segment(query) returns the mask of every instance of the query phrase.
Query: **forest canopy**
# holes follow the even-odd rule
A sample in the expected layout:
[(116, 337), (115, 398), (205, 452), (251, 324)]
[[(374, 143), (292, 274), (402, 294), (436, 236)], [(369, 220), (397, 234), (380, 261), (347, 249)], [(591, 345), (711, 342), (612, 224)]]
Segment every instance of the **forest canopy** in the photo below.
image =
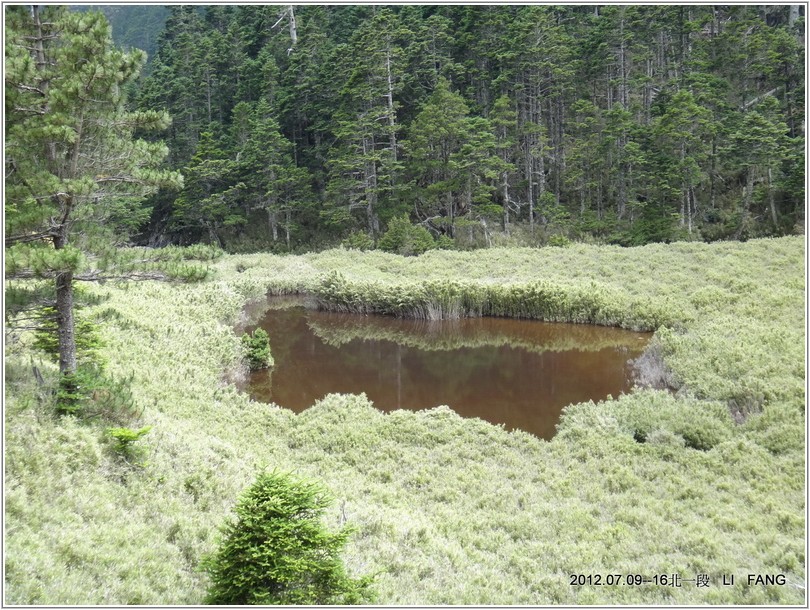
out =
[[(792, 233), (803, 223), (804, 111), (804, 14), (800, 6), (575, 6), (196, 6), (171, 6), (145, 76), (131, 96), (138, 109), (168, 111), (174, 120), (168, 137), (170, 167), (187, 177), (183, 193), (162, 193), (148, 202), (155, 209), (141, 239), (153, 243), (209, 241), (233, 250), (275, 249), (285, 251), (332, 245), (354, 234), (378, 240), (392, 219), (403, 216), (461, 248), (485, 245), (506, 234), (519, 243), (545, 243), (552, 239), (585, 239), (627, 245), (682, 239), (717, 240)], [(115, 7), (118, 21), (127, 7)]]
[[(391, 220), (405, 215), (447, 245), (463, 248), (488, 245), (497, 237), (531, 245), (576, 238), (626, 245), (682, 239), (718, 240), (793, 233), (803, 224), (804, 110), (804, 14), (801, 6), (575, 6), (390, 6), (178, 5), (167, 7), (104, 7), (120, 44), (157, 46), (143, 77), (130, 93), (137, 110), (168, 111), (174, 120), (167, 138), (170, 168), (186, 176), (184, 191), (159, 193), (145, 204), (153, 211), (140, 239), (148, 244), (211, 242), (232, 250), (305, 250), (357, 239), (363, 233), (375, 244)], [(166, 19), (160, 35), (142, 33), (136, 23), (152, 26)]]

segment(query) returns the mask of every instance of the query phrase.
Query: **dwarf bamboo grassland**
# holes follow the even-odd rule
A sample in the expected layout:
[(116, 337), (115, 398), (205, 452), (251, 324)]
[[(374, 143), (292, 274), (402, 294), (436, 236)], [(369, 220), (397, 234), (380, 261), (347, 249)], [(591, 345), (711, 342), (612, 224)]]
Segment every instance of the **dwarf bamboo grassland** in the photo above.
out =
[[(800, 237), (733, 243), (680, 243), (627, 249), (581, 245), (564, 248), (429, 252), (417, 258), (339, 250), (299, 256), (245, 255), (224, 257), (214, 265), (214, 279), (201, 284), (174, 285), (149, 282), (92, 288), (102, 300), (80, 314), (100, 323), (108, 372), (131, 379), (132, 394), (142, 413), (137, 424), (154, 426), (144, 440), (147, 462), (136, 466), (118, 459), (99, 425), (52, 415), (52, 404), (30, 375), (32, 362), (53, 379), (55, 368), (32, 349), (28, 335), (6, 347), (6, 603), (24, 604), (199, 604), (208, 585), (199, 558), (215, 548), (218, 529), (239, 495), (265, 466), (320, 480), (336, 498), (328, 514), (332, 527), (346, 522), (356, 528), (345, 555), (351, 574), (374, 574), (378, 604), (801, 604), (805, 598), (804, 243)], [(448, 409), (380, 413), (362, 396), (331, 395), (301, 414), (252, 401), (223, 380), (223, 372), (240, 367), (240, 339), (233, 329), (246, 303), (267, 293), (316, 293), (323, 306), (346, 311), (378, 311), (429, 318), (483, 313), (592, 322), (656, 331), (655, 340), (678, 391), (637, 390), (613, 400), (568, 406), (552, 442), (458, 416)], [(571, 574), (675, 574), (688, 578), (708, 573), (711, 586), (570, 586)], [(747, 586), (745, 574), (786, 574), (785, 586)], [(734, 574), (736, 586), (720, 586), (722, 576)]]

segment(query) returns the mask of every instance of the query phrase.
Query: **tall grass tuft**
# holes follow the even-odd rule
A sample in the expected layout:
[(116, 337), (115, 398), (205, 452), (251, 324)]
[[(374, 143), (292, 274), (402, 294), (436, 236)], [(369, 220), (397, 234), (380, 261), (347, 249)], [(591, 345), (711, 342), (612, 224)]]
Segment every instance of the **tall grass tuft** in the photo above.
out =
[(347, 313), (377, 313), (424, 320), (458, 319), (464, 317), (492, 316), (615, 326), (639, 331), (654, 330), (677, 320), (677, 314), (673, 309), (642, 299), (634, 299), (620, 292), (592, 282), (584, 286), (572, 287), (541, 280), (529, 283), (500, 285), (481, 283), (430, 280), (392, 284), (380, 282), (349, 281), (336, 270), (321, 279), (314, 287), (318, 307), (325, 310)]

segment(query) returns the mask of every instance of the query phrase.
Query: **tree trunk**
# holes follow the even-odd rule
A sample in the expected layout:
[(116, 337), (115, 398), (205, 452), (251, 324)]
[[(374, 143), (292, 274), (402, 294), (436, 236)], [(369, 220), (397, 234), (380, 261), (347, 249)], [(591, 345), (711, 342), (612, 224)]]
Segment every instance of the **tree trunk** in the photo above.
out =
[[(537, 178), (537, 183), (536, 196), (539, 200), (546, 190), (545, 169), (545, 154), (543, 138), (543, 134), (540, 130), (537, 135), (537, 152), (535, 170)], [(533, 105), (536, 118), (535, 122), (539, 129), (542, 125), (543, 118), (542, 113), (542, 108), (540, 104), (540, 99), (539, 84), (535, 88), (534, 102)], [(539, 81), (539, 74), (537, 78)]]
[(59, 355), (59, 366), (61, 375), (76, 373), (77, 365), (73, 303), (73, 273), (69, 271), (56, 274), (56, 293), (57, 327)]
[(557, 96), (557, 149), (557, 172), (555, 188), (555, 192), (557, 203), (559, 205), (564, 185), (564, 178), (566, 174), (565, 133), (565, 103), (562, 93)]
[[(66, 271), (57, 274), (55, 279), (56, 289), (57, 329), (59, 356), (60, 374), (75, 374), (77, 367), (77, 362), (75, 336), (73, 287), (73, 271)], [(63, 222), (54, 235), (54, 249), (59, 250), (67, 247), (67, 224)], [(65, 219), (73, 205), (71, 201), (63, 201), (61, 206)]]
[(774, 195), (772, 185), (772, 169), (769, 167), (767, 172), (768, 182), (767, 184), (769, 205), (774, 228), (778, 228), (778, 217), (776, 208)]
[(212, 120), (212, 101), (211, 82), (211, 78), (210, 67), (207, 66), (205, 79), (206, 83), (206, 91), (207, 113), (208, 123), (210, 124)]
[[(687, 186), (684, 182), (682, 185), (681, 209), (680, 212), (680, 225), (683, 227), (685, 224), (685, 204), (688, 197), (688, 190)], [(685, 144), (682, 140), (680, 148), (680, 163), (682, 169), (685, 163)]]
[(288, 54), (297, 43), (298, 36), (297, 35), (297, 27), (296, 20), (294, 12), (294, 8), (292, 5), (288, 5), (286, 9), (289, 23), (289, 29), (291, 40), (291, 46)]
[(620, 7), (621, 16), (619, 37), (620, 35), (620, 75), (621, 81), (620, 102), (623, 109), (627, 109), (628, 105), (628, 79), (627, 58), (624, 29), (625, 27), (625, 7)]
[(583, 217), (586, 207), (586, 187), (585, 182), (583, 178), (579, 178), (578, 182), (580, 201), (580, 217)]
[(42, 25), (40, 11), (40, 7), (36, 5), (31, 6), (32, 16), (36, 30), (36, 35), (34, 43), (34, 49), (36, 57), (36, 66), (40, 69), (46, 66), (44, 51)]
[(735, 239), (739, 239), (743, 232), (746, 222), (753, 194), (754, 180), (754, 167), (750, 165), (747, 169), (746, 185), (743, 200), (743, 205), (739, 227), (735, 235)]
[(625, 164), (620, 161), (617, 174), (618, 184), (617, 219), (621, 220), (624, 216), (626, 209), (627, 200), (626, 177)]
[(277, 242), (278, 238), (278, 231), (277, 220), (275, 211), (268, 207), (267, 209), (268, 219), (268, 224), (271, 231), (272, 237), (274, 242)]
[[(39, 6), (33, 5), (31, 9), (36, 30), (35, 39), (33, 42), (33, 46), (35, 54), (37, 70), (44, 70), (47, 66), (47, 62), (44, 49), (44, 35)], [(46, 145), (46, 157), (54, 170), (57, 160), (56, 142), (50, 139)], [(46, 100), (49, 87), (49, 82), (46, 78), (39, 81), (39, 87), (42, 91)], [(50, 110), (48, 102), (41, 110), (47, 114)]]
[(695, 211), (697, 210), (697, 203), (695, 200), (695, 188), (690, 185), (686, 192), (687, 199), (686, 202), (686, 207), (687, 227), (689, 231), (689, 235), (693, 234), (692, 233), (692, 219), (695, 215)]
[(462, 206), (459, 215), (469, 215), (472, 211), (472, 173), (468, 172), (465, 185), (462, 202)]
[(653, 96), (653, 60), (650, 56), (646, 61), (646, 81), (644, 85), (643, 103), (644, 111), (644, 123), (645, 125), (649, 124), (650, 118), (650, 112)]
[(712, 139), (711, 147), (710, 168), (709, 172), (710, 184), (710, 206), (712, 210), (716, 209), (716, 168), (717, 146), (717, 136), (713, 134)]
[(800, 5), (796, 4), (792, 4), (794, 5), (790, 5), (789, 14), (789, 27), (792, 28), (800, 16)]
[(509, 214), (509, 193), (508, 172), (504, 171), (502, 175), (503, 182), (502, 183), (503, 200), (504, 212), (504, 231), (509, 235), (509, 225), (510, 221)]
[(391, 55), (390, 48), (386, 48), (386, 63), (387, 85), (386, 99), (388, 108), (389, 138), (393, 161), (397, 161), (396, 119), (393, 98), (394, 85), (391, 67)]
[(533, 160), (530, 151), (530, 143), (527, 139), (526, 145), (525, 164), (525, 172), (527, 180), (527, 192), (529, 208), (529, 218), (531, 234), (534, 235), (534, 189), (533, 176), (534, 172), (533, 167)]
[(206, 226), (209, 232), (209, 238), (212, 244), (220, 245), (218, 246), (224, 249), (224, 243), (215, 229), (213, 224), (208, 223)]
[(490, 233), (488, 229), (488, 226), (485, 219), (481, 218), (480, 223), (482, 226), (484, 235), (487, 243), (487, 247), (492, 247), (492, 242)]
[(597, 206), (597, 215), (600, 220), (604, 219), (604, 208), (603, 191), (603, 187), (604, 181), (600, 181), (596, 186)]
[(795, 30), (796, 40), (803, 49), (805, 45), (804, 36), (804, 27), (795, 28), (795, 23), (800, 17), (800, 4), (794, 4), (790, 5), (789, 20), (789, 28)]
[[(376, 163), (372, 160), (367, 160), (364, 164), (364, 191), (366, 202), (367, 215), (369, 235), (375, 239), (379, 233), (379, 219), (376, 213), (378, 188), (377, 179), (377, 171)], [(363, 148), (363, 156), (367, 159), (369, 154), (373, 152), (375, 148), (374, 140), (364, 137), (362, 142)]]

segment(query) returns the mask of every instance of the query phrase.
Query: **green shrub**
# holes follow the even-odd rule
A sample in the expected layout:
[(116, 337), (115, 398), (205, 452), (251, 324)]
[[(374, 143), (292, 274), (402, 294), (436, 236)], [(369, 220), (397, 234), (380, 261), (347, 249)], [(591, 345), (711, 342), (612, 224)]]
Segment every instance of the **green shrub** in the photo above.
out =
[(558, 247), (569, 247), (572, 243), (570, 239), (564, 235), (556, 234), (550, 236), (547, 241), (547, 246)]
[(56, 397), (56, 410), (58, 415), (80, 415), (82, 409), (86, 402), (91, 398), (94, 381), (94, 376), (92, 372), (83, 367), (78, 369), (75, 373), (62, 375), (59, 380)]
[(127, 460), (130, 460), (139, 456), (140, 452), (135, 448), (134, 443), (138, 441), (146, 435), (153, 427), (148, 425), (136, 430), (124, 427), (116, 428), (107, 428), (107, 434), (115, 441), (114, 450)]
[(270, 350), (269, 339), (267, 332), (258, 327), (252, 334), (243, 333), (242, 338), (242, 342), (250, 370), (258, 370), (272, 366), (273, 362)]
[(447, 235), (443, 234), (438, 236), (435, 243), (435, 248), (443, 250), (450, 250), (455, 249), (455, 241)]
[(357, 231), (352, 233), (340, 243), (345, 249), (352, 249), (364, 251), (374, 249), (374, 241), (369, 235), (363, 232)]
[[(77, 360), (81, 363), (92, 362), (98, 362), (98, 350), (104, 346), (99, 334), (98, 325), (89, 320), (80, 318), (75, 321), (74, 335), (75, 339)], [(56, 317), (57, 313), (55, 307), (44, 307), (37, 314), (43, 321), (39, 328), (34, 332), (34, 347), (43, 351), (52, 357), (54, 361), (58, 360), (59, 352)]]
[(130, 390), (131, 377), (115, 379), (105, 374), (99, 365), (91, 363), (79, 364), (75, 373), (62, 375), (59, 380), (56, 396), (56, 411), (58, 415), (71, 415), (84, 419), (100, 419), (107, 422), (126, 424), (141, 415)]
[(204, 244), (200, 243), (184, 247), (176, 246), (168, 246), (156, 249), (145, 250), (151, 259), (157, 261), (184, 261), (188, 260), (209, 261), (213, 261), (222, 257), (225, 253), (222, 249), (214, 245)]
[(351, 530), (344, 529), (336, 533), (329, 533), (319, 519), (330, 502), (325, 490), (316, 484), (296, 479), (290, 475), (273, 472), (261, 474), (253, 485), (242, 496), (234, 509), (236, 520), (228, 520), (222, 531), (222, 541), (218, 550), (204, 559), (203, 566), (212, 579), (206, 602), (219, 605), (318, 604), (355, 604), (369, 601), (370, 578), (353, 579), (348, 576), (339, 554), (346, 543)]
[(406, 216), (394, 218), (390, 221), (388, 229), (379, 241), (379, 248), (384, 251), (399, 254), (405, 256), (418, 255), (435, 248), (436, 244), (428, 231), (424, 227), (411, 225)]

